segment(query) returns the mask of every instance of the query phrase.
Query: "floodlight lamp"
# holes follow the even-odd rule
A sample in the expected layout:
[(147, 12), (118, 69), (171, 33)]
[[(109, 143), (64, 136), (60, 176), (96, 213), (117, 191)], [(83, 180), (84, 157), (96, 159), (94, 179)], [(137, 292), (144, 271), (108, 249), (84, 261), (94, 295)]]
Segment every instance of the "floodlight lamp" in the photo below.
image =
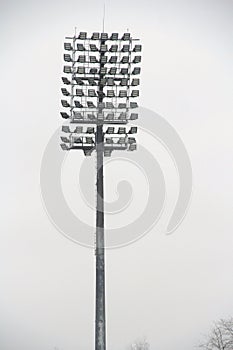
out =
[(113, 143), (113, 139), (111, 138), (106, 138), (105, 140), (106, 144), (112, 144)]
[(128, 79), (126, 78), (122, 78), (120, 82), (120, 85), (123, 86), (127, 86), (128, 82)]
[(92, 121), (96, 119), (95, 115), (93, 114), (87, 114), (87, 118), (90, 120), (92, 120)]
[(63, 72), (66, 73), (72, 73), (72, 67), (70, 66), (64, 66)]
[(68, 54), (64, 54), (64, 61), (68, 62), (72, 62), (72, 59), (70, 55)]
[(100, 63), (105, 64), (107, 63), (107, 56), (102, 56), (100, 60)]
[(114, 79), (112, 78), (108, 78), (106, 84), (107, 82), (107, 86), (114, 86), (115, 84)]
[(96, 45), (94, 44), (90, 44), (90, 50), (94, 52), (98, 51), (98, 49)]
[(61, 136), (61, 141), (65, 143), (70, 143), (70, 140), (66, 137)]
[(70, 94), (67, 90), (66, 88), (61, 88), (62, 94), (65, 96), (69, 96)]
[(63, 107), (70, 107), (70, 104), (65, 100), (61, 100), (61, 103)]
[(107, 72), (107, 68), (105, 67), (101, 67), (100, 69), (100, 73), (99, 71), (100, 75), (105, 75)]
[(84, 63), (86, 62), (86, 56), (84, 55), (80, 55), (78, 58), (77, 62)]
[(78, 39), (82, 40), (86, 40), (87, 36), (87, 33), (85, 32), (80, 32), (78, 38)]
[(131, 95), (131, 97), (138, 97), (139, 95), (139, 90), (132, 90)]
[(133, 60), (133, 64), (134, 62), (136, 64), (141, 62), (141, 56), (135, 56)]
[(112, 33), (110, 39), (111, 40), (118, 40), (119, 34), (117, 33)]
[(124, 127), (119, 127), (118, 130), (118, 134), (125, 134), (126, 132), (126, 128)]
[(94, 40), (99, 40), (100, 34), (101, 33), (96, 32), (95, 31), (92, 35), (91, 39)]
[(126, 103), (119, 103), (118, 106), (119, 109), (125, 109), (126, 107)]
[(128, 73), (128, 69), (126, 68), (121, 68), (120, 73), (122, 75), (127, 75)]
[(109, 70), (108, 74), (113, 75), (115, 75), (117, 71), (117, 68), (115, 67), (111, 67)]
[(100, 85), (103, 86), (106, 84), (106, 79), (105, 78), (101, 78), (100, 81)]
[(114, 90), (107, 90), (107, 97), (111, 97), (109, 98), (115, 97), (115, 93)]
[(130, 134), (136, 134), (137, 132), (137, 127), (131, 127), (129, 133)]
[(96, 97), (96, 91), (93, 89), (89, 89), (88, 92), (88, 97)]
[(77, 85), (84, 85), (84, 83), (81, 78), (77, 77), (72, 78), (76, 81)]
[(105, 93), (102, 91), (97, 91), (98, 96), (101, 98), (105, 97)]
[(125, 90), (120, 90), (119, 92), (119, 96), (117, 97), (123, 98), (127, 97), (127, 91)]
[(109, 63), (114, 64), (118, 63), (117, 62), (117, 56), (111, 56), (109, 60)]
[(100, 47), (100, 52), (107, 52), (108, 50), (108, 49), (107, 45), (103, 44), (101, 44)]
[(141, 52), (142, 50), (142, 45), (135, 45), (133, 51), (136, 52)]
[(126, 116), (127, 116), (125, 112), (121, 112), (118, 118), (120, 120), (126, 120)]
[[(75, 119), (77, 119), (82, 120), (83, 118), (82, 114), (80, 112), (74, 111), (73, 115)], [(77, 102), (76, 100), (75, 102)]]
[(130, 33), (124, 33), (123, 38), (122, 36), (122, 40), (126, 41), (130, 40)]
[(69, 127), (70, 126), (64, 126), (63, 124), (62, 128), (62, 132), (69, 133), (71, 133), (71, 131)]
[(109, 50), (111, 52), (117, 52), (118, 50), (118, 45), (112, 45)]
[(122, 49), (120, 50), (123, 52), (129, 52), (130, 48), (130, 45), (123, 45)]
[(85, 67), (81, 66), (77, 67), (77, 74), (85, 74)]
[(78, 101), (74, 101), (75, 107), (78, 108), (83, 108), (84, 106)]
[(96, 107), (92, 101), (87, 101), (87, 104), (88, 108), (96, 108)]
[(111, 157), (111, 155), (112, 151), (110, 150), (104, 150), (104, 156), (107, 157)]
[(114, 113), (108, 113), (106, 117), (107, 120), (113, 120), (114, 118)]
[(72, 43), (64, 43), (64, 49), (68, 51), (74, 50), (73, 49), (73, 48), (71, 44)]
[(136, 143), (136, 139), (133, 137), (128, 137), (128, 143), (131, 144), (132, 144)]
[(94, 134), (95, 130), (94, 127), (87, 127), (87, 131), (85, 131), (89, 134)]
[(85, 48), (83, 44), (77, 44), (77, 50), (80, 51), (85, 51)]
[(124, 64), (129, 63), (129, 56), (123, 56), (121, 60), (121, 63)]
[(111, 102), (106, 102), (106, 109), (113, 109), (114, 107), (113, 103)]
[(101, 110), (105, 108), (105, 103), (103, 102), (99, 102), (98, 104), (98, 108)]
[(65, 144), (60, 144), (60, 145), (62, 149), (62, 150), (67, 151), (69, 150), (69, 147)]
[(106, 134), (114, 134), (114, 127), (108, 127), (106, 131)]
[(92, 137), (86, 137), (85, 140), (86, 138), (86, 143), (89, 144), (94, 144), (94, 141)]
[(120, 137), (118, 140), (118, 143), (121, 144), (125, 144), (126, 142), (124, 137)]
[(91, 74), (95, 74), (94, 75), (98, 73), (98, 69), (96, 68), (90, 68), (90, 69), (89, 73)]
[(127, 150), (131, 151), (135, 151), (137, 149), (137, 145), (135, 144), (130, 144), (129, 147), (129, 149)]
[(60, 113), (62, 117), (62, 118), (67, 119), (69, 119), (70, 116), (66, 113), (64, 112), (60, 112)]
[(73, 139), (73, 143), (78, 144), (82, 143), (82, 139), (79, 137), (74, 137)]
[(76, 89), (76, 95), (80, 97), (84, 96), (84, 93), (82, 89)]
[(132, 81), (131, 85), (134, 86), (138, 86), (140, 84), (140, 80), (138, 79), (132, 79)]
[(106, 41), (104, 40), (108, 40), (108, 33), (101, 33), (101, 40)]
[(65, 77), (62, 77), (62, 80), (64, 84), (69, 85), (72, 83)]
[(99, 62), (96, 57), (97, 56), (90, 56), (90, 63), (98, 63)]
[(74, 133), (78, 134), (82, 134), (83, 132), (83, 127), (81, 126), (79, 126), (75, 128)]
[(137, 67), (135, 67), (132, 72), (133, 75), (137, 75), (140, 74), (141, 70), (141, 68)]
[(97, 84), (95, 80), (93, 79), (95, 78), (88, 78), (88, 82), (90, 86), (96, 86)]
[(138, 104), (135, 102), (130, 102), (130, 108), (135, 109), (133, 108), (138, 108)]

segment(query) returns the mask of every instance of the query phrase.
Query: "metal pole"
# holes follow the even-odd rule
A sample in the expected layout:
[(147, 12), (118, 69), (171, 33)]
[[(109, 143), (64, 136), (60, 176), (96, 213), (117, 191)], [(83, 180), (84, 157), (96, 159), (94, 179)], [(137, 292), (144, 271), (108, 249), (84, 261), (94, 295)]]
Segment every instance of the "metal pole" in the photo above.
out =
[[(96, 216), (96, 312), (95, 335), (95, 350), (106, 350), (106, 336), (105, 313), (105, 252), (104, 229), (104, 193), (103, 170), (104, 142), (103, 126), (102, 113), (102, 109), (99, 109), (99, 115), (96, 133), (96, 143), (97, 165), (97, 179), (96, 183), (97, 191)], [(99, 94), (98, 102), (103, 102), (103, 85), (101, 82), (102, 76), (100, 73)], [(101, 52), (100, 59), (105, 54)], [(100, 62), (100, 68), (104, 66)], [(104, 44), (104, 41), (101, 41), (101, 44)]]

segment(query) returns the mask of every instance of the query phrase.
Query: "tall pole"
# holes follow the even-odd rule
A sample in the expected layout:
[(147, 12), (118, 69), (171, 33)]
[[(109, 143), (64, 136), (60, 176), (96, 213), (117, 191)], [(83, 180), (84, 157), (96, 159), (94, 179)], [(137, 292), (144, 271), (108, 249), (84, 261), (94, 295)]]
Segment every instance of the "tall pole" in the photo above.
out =
[[(90, 156), (95, 149), (97, 160), (96, 183), (96, 237), (95, 241), (96, 269), (95, 341), (95, 350), (106, 350), (105, 290), (105, 248), (104, 225), (104, 191), (103, 156), (110, 157), (113, 150), (118, 150), (136, 151), (136, 140), (131, 136), (137, 132), (137, 127), (132, 127), (127, 132), (125, 127), (119, 127), (116, 133), (115, 127), (107, 128), (106, 133), (104, 129), (105, 125), (126, 125), (129, 120), (135, 120), (139, 117), (137, 113), (130, 113), (131, 109), (139, 107), (136, 102), (130, 102), (131, 98), (139, 97), (139, 90), (134, 90), (139, 84), (139, 79), (135, 78), (140, 72), (140, 67), (130, 67), (141, 62), (141, 56), (137, 56), (141, 49), (141, 45), (132, 46), (132, 39), (130, 33), (124, 33), (121, 39), (118, 32), (110, 34), (104, 32), (104, 19), (103, 21), (103, 33), (94, 32), (91, 37), (87, 37), (87, 32), (81, 32), (73, 37), (67, 37), (71, 42), (64, 42), (64, 49), (70, 53), (64, 54), (64, 60), (68, 65), (64, 65), (64, 74), (71, 74), (71, 81), (66, 77), (62, 77), (63, 83), (67, 86), (61, 89), (63, 94), (67, 99), (70, 95), (70, 104), (66, 99), (62, 99), (61, 103), (64, 108), (70, 108), (70, 113), (61, 112), (61, 116), (72, 124), (96, 124), (96, 127), (83, 127), (77, 127), (72, 131), (69, 126), (62, 126), (62, 132), (69, 134), (69, 138), (61, 136), (61, 148), (66, 151), (73, 150), (83, 150), (85, 156)], [(105, 91), (107, 100), (106, 107), (103, 102), (105, 97)], [(97, 99), (97, 106), (93, 102), (93, 98)], [(105, 140), (105, 133), (109, 135)], [(109, 49), (107, 44), (112, 45)], [(99, 65), (99, 72), (96, 66)]]
[[(97, 165), (97, 177), (96, 182), (97, 192), (96, 215), (96, 311), (95, 334), (95, 350), (106, 350), (106, 335), (105, 312), (105, 251), (104, 228), (104, 198), (103, 167), (104, 145), (103, 123), (102, 116), (102, 108), (99, 108), (99, 113), (97, 126), (96, 131), (96, 143)], [(99, 103), (103, 102), (103, 89), (104, 85), (102, 83), (103, 75), (100, 74), (99, 87), (99, 96), (98, 101)], [(100, 57), (100, 69), (105, 66), (101, 62), (101, 58), (105, 54), (101, 52)], [(104, 44), (104, 41), (101, 41), (101, 44)]]

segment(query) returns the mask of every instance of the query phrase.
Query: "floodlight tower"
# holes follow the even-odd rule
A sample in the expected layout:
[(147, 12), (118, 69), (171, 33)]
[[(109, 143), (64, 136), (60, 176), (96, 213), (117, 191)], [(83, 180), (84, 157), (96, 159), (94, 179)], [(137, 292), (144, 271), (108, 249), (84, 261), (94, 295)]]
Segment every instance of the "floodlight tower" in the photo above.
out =
[[(70, 136), (61, 136), (63, 150), (83, 150), (85, 156), (90, 156), (94, 150), (97, 158), (96, 181), (97, 196), (96, 207), (96, 234), (95, 241), (96, 269), (96, 309), (95, 332), (95, 350), (106, 350), (105, 297), (105, 251), (104, 228), (104, 199), (103, 162), (104, 156), (110, 157), (113, 150), (122, 150), (133, 151), (137, 148), (135, 138), (131, 135), (137, 133), (137, 127), (133, 126), (128, 130), (123, 125), (138, 118), (138, 114), (130, 110), (138, 108), (137, 102), (130, 100), (139, 97), (138, 87), (140, 82), (138, 77), (141, 69), (137, 66), (141, 61), (140, 53), (143, 46), (135, 42), (139, 39), (133, 39), (130, 33), (125, 33), (120, 38), (118, 33), (93, 33), (89, 38), (86, 32), (80, 32), (77, 36), (67, 37), (63, 48), (71, 53), (64, 53), (64, 60), (68, 63), (64, 67), (64, 73), (69, 74), (71, 78), (62, 77), (63, 83), (68, 87), (61, 89), (64, 96), (69, 97), (69, 101), (61, 99), (62, 106), (69, 109), (69, 113), (62, 111), (61, 116), (69, 121), (69, 125), (62, 125), (62, 131)], [(114, 125), (121, 125), (116, 132)], [(69, 128), (73, 123), (76, 129)]]

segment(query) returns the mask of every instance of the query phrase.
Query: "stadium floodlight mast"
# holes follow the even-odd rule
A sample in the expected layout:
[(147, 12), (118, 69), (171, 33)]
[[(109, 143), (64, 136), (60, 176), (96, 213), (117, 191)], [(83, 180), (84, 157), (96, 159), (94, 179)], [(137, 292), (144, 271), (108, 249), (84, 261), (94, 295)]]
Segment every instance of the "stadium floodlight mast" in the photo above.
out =
[[(96, 309), (95, 332), (95, 350), (106, 350), (105, 297), (105, 250), (104, 227), (104, 195), (103, 172), (103, 156), (110, 157), (114, 150), (122, 150), (133, 151), (137, 149), (136, 141), (132, 134), (137, 133), (137, 127), (133, 126), (128, 131), (125, 126), (128, 122), (136, 120), (139, 114), (134, 111), (138, 106), (135, 100), (139, 95), (138, 87), (140, 83), (139, 76), (141, 68), (137, 66), (141, 61), (141, 54), (142, 46), (138, 43), (138, 39), (133, 39), (128, 31), (121, 36), (117, 33), (93, 33), (90, 37), (85, 31), (71, 37), (66, 37), (64, 59), (65, 63), (64, 70), (65, 76), (61, 78), (65, 86), (61, 90), (64, 97), (61, 101), (63, 107), (68, 109), (68, 112), (62, 111), (61, 116), (68, 121), (70, 125), (62, 125), (63, 134), (61, 148), (65, 150), (83, 150), (85, 156), (89, 156), (95, 151), (97, 158), (97, 178), (96, 185), (97, 189), (95, 250), (96, 260)], [(76, 128), (71, 130), (72, 124)]]

